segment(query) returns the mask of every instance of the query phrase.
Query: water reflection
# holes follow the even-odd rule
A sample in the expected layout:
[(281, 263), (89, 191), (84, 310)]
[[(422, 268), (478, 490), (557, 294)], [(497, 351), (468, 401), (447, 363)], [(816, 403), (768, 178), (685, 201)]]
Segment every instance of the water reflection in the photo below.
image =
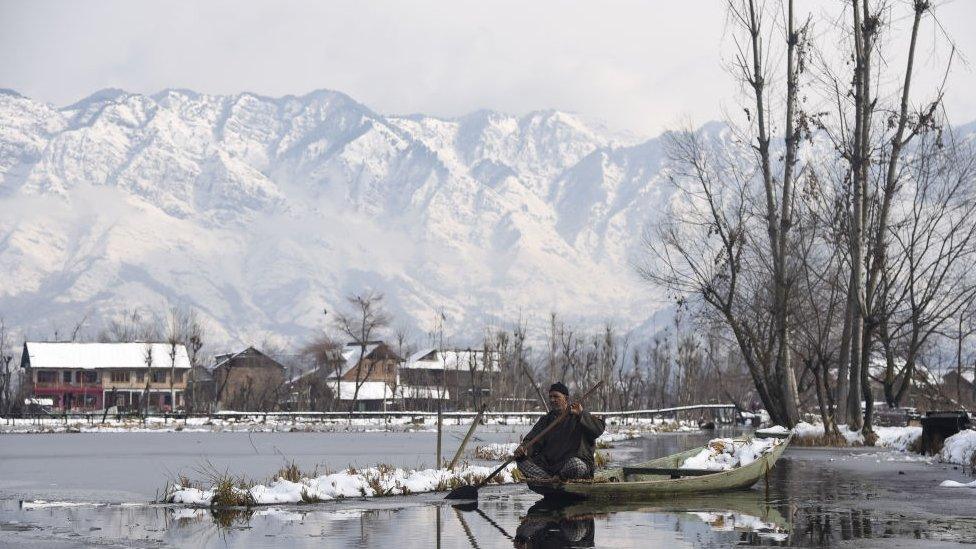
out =
[(735, 541), (758, 545), (776, 545), (789, 539), (789, 525), (783, 516), (754, 492), (727, 493), (725, 498), (677, 498), (645, 503), (613, 504), (581, 502), (565, 503), (541, 500), (533, 505), (520, 523), (514, 540), (517, 547), (593, 547), (601, 529), (608, 530), (602, 539), (615, 538), (620, 534), (609, 531), (621, 527), (639, 528), (649, 517), (653, 523), (663, 522), (669, 524), (668, 530), (677, 533), (678, 540), (691, 540), (706, 545), (711, 541)]
[(528, 513), (519, 526), (514, 537), (514, 546), (520, 549), (542, 548), (594, 547), (595, 529), (594, 515), (585, 513), (553, 511), (550, 504), (541, 500), (531, 507)]
[[(728, 547), (734, 545), (829, 547), (869, 545), (878, 538), (898, 538), (903, 540), (962, 541), (976, 539), (976, 513), (968, 492), (937, 491), (942, 476), (929, 465), (896, 464), (893, 471), (880, 471), (875, 457), (862, 458), (846, 453), (790, 449), (769, 476), (768, 487), (763, 481), (752, 490), (689, 498), (662, 499), (638, 504), (558, 504), (542, 501), (522, 486), (504, 486), (483, 490), (480, 505), (449, 507), (436, 494), (214, 512), (208, 509), (192, 509), (164, 506), (31, 507), (0, 499), (0, 546), (81, 547), (96, 545), (150, 547), (393, 547), (397, 549), (471, 547), (477, 549), (523, 547)], [(652, 437), (633, 443), (626, 458), (635, 462), (697, 445), (704, 436), (682, 435)], [(870, 467), (856, 465), (858, 459), (870, 459)], [(898, 472), (916, 466), (902, 476)]]

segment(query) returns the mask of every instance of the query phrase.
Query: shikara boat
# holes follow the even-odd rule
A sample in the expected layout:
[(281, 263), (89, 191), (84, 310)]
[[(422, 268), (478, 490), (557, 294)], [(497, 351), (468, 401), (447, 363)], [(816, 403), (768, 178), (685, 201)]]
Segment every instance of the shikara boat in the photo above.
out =
[[(557, 499), (581, 499), (607, 501), (638, 501), (668, 496), (687, 494), (702, 494), (749, 488), (769, 473), (789, 444), (792, 437), (784, 438), (766, 454), (747, 465), (728, 470), (680, 469), (681, 464), (688, 458), (697, 455), (705, 446), (699, 447), (632, 466), (613, 468), (598, 472), (593, 479), (577, 481), (543, 482), (527, 482), (528, 488), (548, 498)], [(745, 440), (736, 439), (737, 444)]]

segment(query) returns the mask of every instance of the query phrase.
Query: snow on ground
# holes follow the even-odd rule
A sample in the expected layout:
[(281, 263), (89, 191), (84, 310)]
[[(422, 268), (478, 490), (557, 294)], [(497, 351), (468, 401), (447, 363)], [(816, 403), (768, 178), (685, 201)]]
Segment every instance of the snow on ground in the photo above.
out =
[(757, 429), (756, 432), (757, 435), (784, 435), (790, 433), (789, 429), (783, 426), (777, 425), (762, 429)]
[(940, 458), (945, 462), (963, 465), (969, 465), (973, 464), (976, 457), (976, 430), (964, 430), (946, 439), (944, 443)]
[[(381, 432), (393, 431), (414, 432), (433, 432), (436, 418), (423, 417), (415, 419), (409, 417), (373, 418), (337, 418), (291, 417), (270, 415), (266, 417), (260, 414), (244, 418), (201, 417), (184, 419), (170, 419), (158, 417), (147, 418), (145, 422), (135, 418), (118, 420), (110, 417), (102, 424), (100, 415), (91, 421), (80, 419), (69, 419), (65, 421), (57, 418), (0, 420), (0, 434), (53, 433), (106, 433), (129, 432), (184, 432), (189, 433), (212, 432)], [(512, 418), (509, 424), (517, 424), (521, 418)], [(452, 419), (444, 423), (449, 425), (459, 423)], [(471, 421), (464, 418), (461, 423)]]
[[(491, 472), (493, 467), (469, 466), (453, 470), (439, 469), (411, 470), (382, 466), (357, 470), (353, 469), (312, 478), (302, 478), (298, 483), (279, 478), (268, 485), (257, 485), (247, 489), (255, 504), (260, 505), (330, 500), (351, 497), (372, 497), (448, 490), (460, 485), (473, 484)], [(204, 489), (180, 486), (174, 486), (169, 492), (166, 502), (196, 506), (211, 506), (216, 488)], [(514, 483), (512, 472), (516, 466), (511, 463), (492, 481), (498, 483)], [(246, 490), (239, 488), (233, 488), (242, 496)]]
[[(31, 418), (13, 418), (0, 420), (0, 434), (52, 433), (151, 432), (366, 432), (432, 432), (436, 430), (436, 416), (424, 413), (412, 416), (407, 413), (394, 417), (348, 418), (344, 417), (308, 415), (260, 414), (256, 413), (240, 417), (192, 417), (185, 420), (159, 417), (114, 419), (110, 415), (103, 424), (100, 415), (93, 415), (91, 419)], [(680, 432), (695, 431), (698, 427), (689, 422), (655, 418), (627, 418), (609, 417), (607, 423), (624, 431)], [(538, 415), (486, 417), (485, 423), (489, 425), (532, 425), (539, 419)], [(444, 425), (470, 425), (471, 417), (444, 417)]]
[[(922, 428), (914, 426), (895, 427), (876, 426), (874, 430), (878, 437), (877, 446), (887, 447), (902, 451), (906, 451), (921, 435)], [(822, 424), (815, 424), (800, 422), (793, 430), (795, 437), (800, 438), (809, 437), (813, 438), (823, 436), (824, 432)], [(864, 435), (859, 431), (850, 431), (846, 425), (839, 425), (838, 429), (850, 445), (864, 445)], [(781, 426), (776, 426), (775, 429), (786, 429)]]
[(506, 459), (513, 454), (519, 443), (488, 443), (490, 444), (480, 445), (475, 448), (474, 453), (475, 458), (485, 460), (497, 460)]
[(738, 467), (747, 465), (769, 452), (783, 441), (779, 439), (765, 438), (758, 438), (738, 443), (730, 438), (717, 438), (711, 440), (699, 453), (686, 459), (679, 468), (683, 469), (728, 470)]

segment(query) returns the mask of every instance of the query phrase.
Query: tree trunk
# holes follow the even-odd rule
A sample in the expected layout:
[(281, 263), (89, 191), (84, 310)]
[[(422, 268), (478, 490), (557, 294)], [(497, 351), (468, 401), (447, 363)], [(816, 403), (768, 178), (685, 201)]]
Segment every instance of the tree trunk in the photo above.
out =
[(850, 366), (852, 333), (854, 300), (853, 294), (855, 273), (852, 268), (848, 284), (847, 297), (844, 314), (844, 321), (841, 339), (837, 380), (837, 388), (835, 417), (845, 422), (849, 421), (848, 408), (849, 410)]

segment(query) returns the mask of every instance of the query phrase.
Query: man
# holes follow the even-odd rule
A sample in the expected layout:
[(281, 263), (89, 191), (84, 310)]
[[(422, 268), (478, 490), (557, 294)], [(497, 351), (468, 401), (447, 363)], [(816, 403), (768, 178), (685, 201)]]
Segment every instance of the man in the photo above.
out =
[(524, 443), (516, 449), (515, 454), (518, 469), (526, 479), (548, 479), (555, 477), (562, 479), (592, 478), (594, 470), (594, 460), (595, 442), (605, 429), (605, 423), (603, 419), (595, 417), (584, 410), (579, 402), (570, 405), (568, 388), (562, 382), (556, 382), (549, 388), (550, 412), (539, 420), (523, 440), (529, 441), (553, 422), (568, 409), (568, 416), (543, 438), (531, 447), (526, 447)]

